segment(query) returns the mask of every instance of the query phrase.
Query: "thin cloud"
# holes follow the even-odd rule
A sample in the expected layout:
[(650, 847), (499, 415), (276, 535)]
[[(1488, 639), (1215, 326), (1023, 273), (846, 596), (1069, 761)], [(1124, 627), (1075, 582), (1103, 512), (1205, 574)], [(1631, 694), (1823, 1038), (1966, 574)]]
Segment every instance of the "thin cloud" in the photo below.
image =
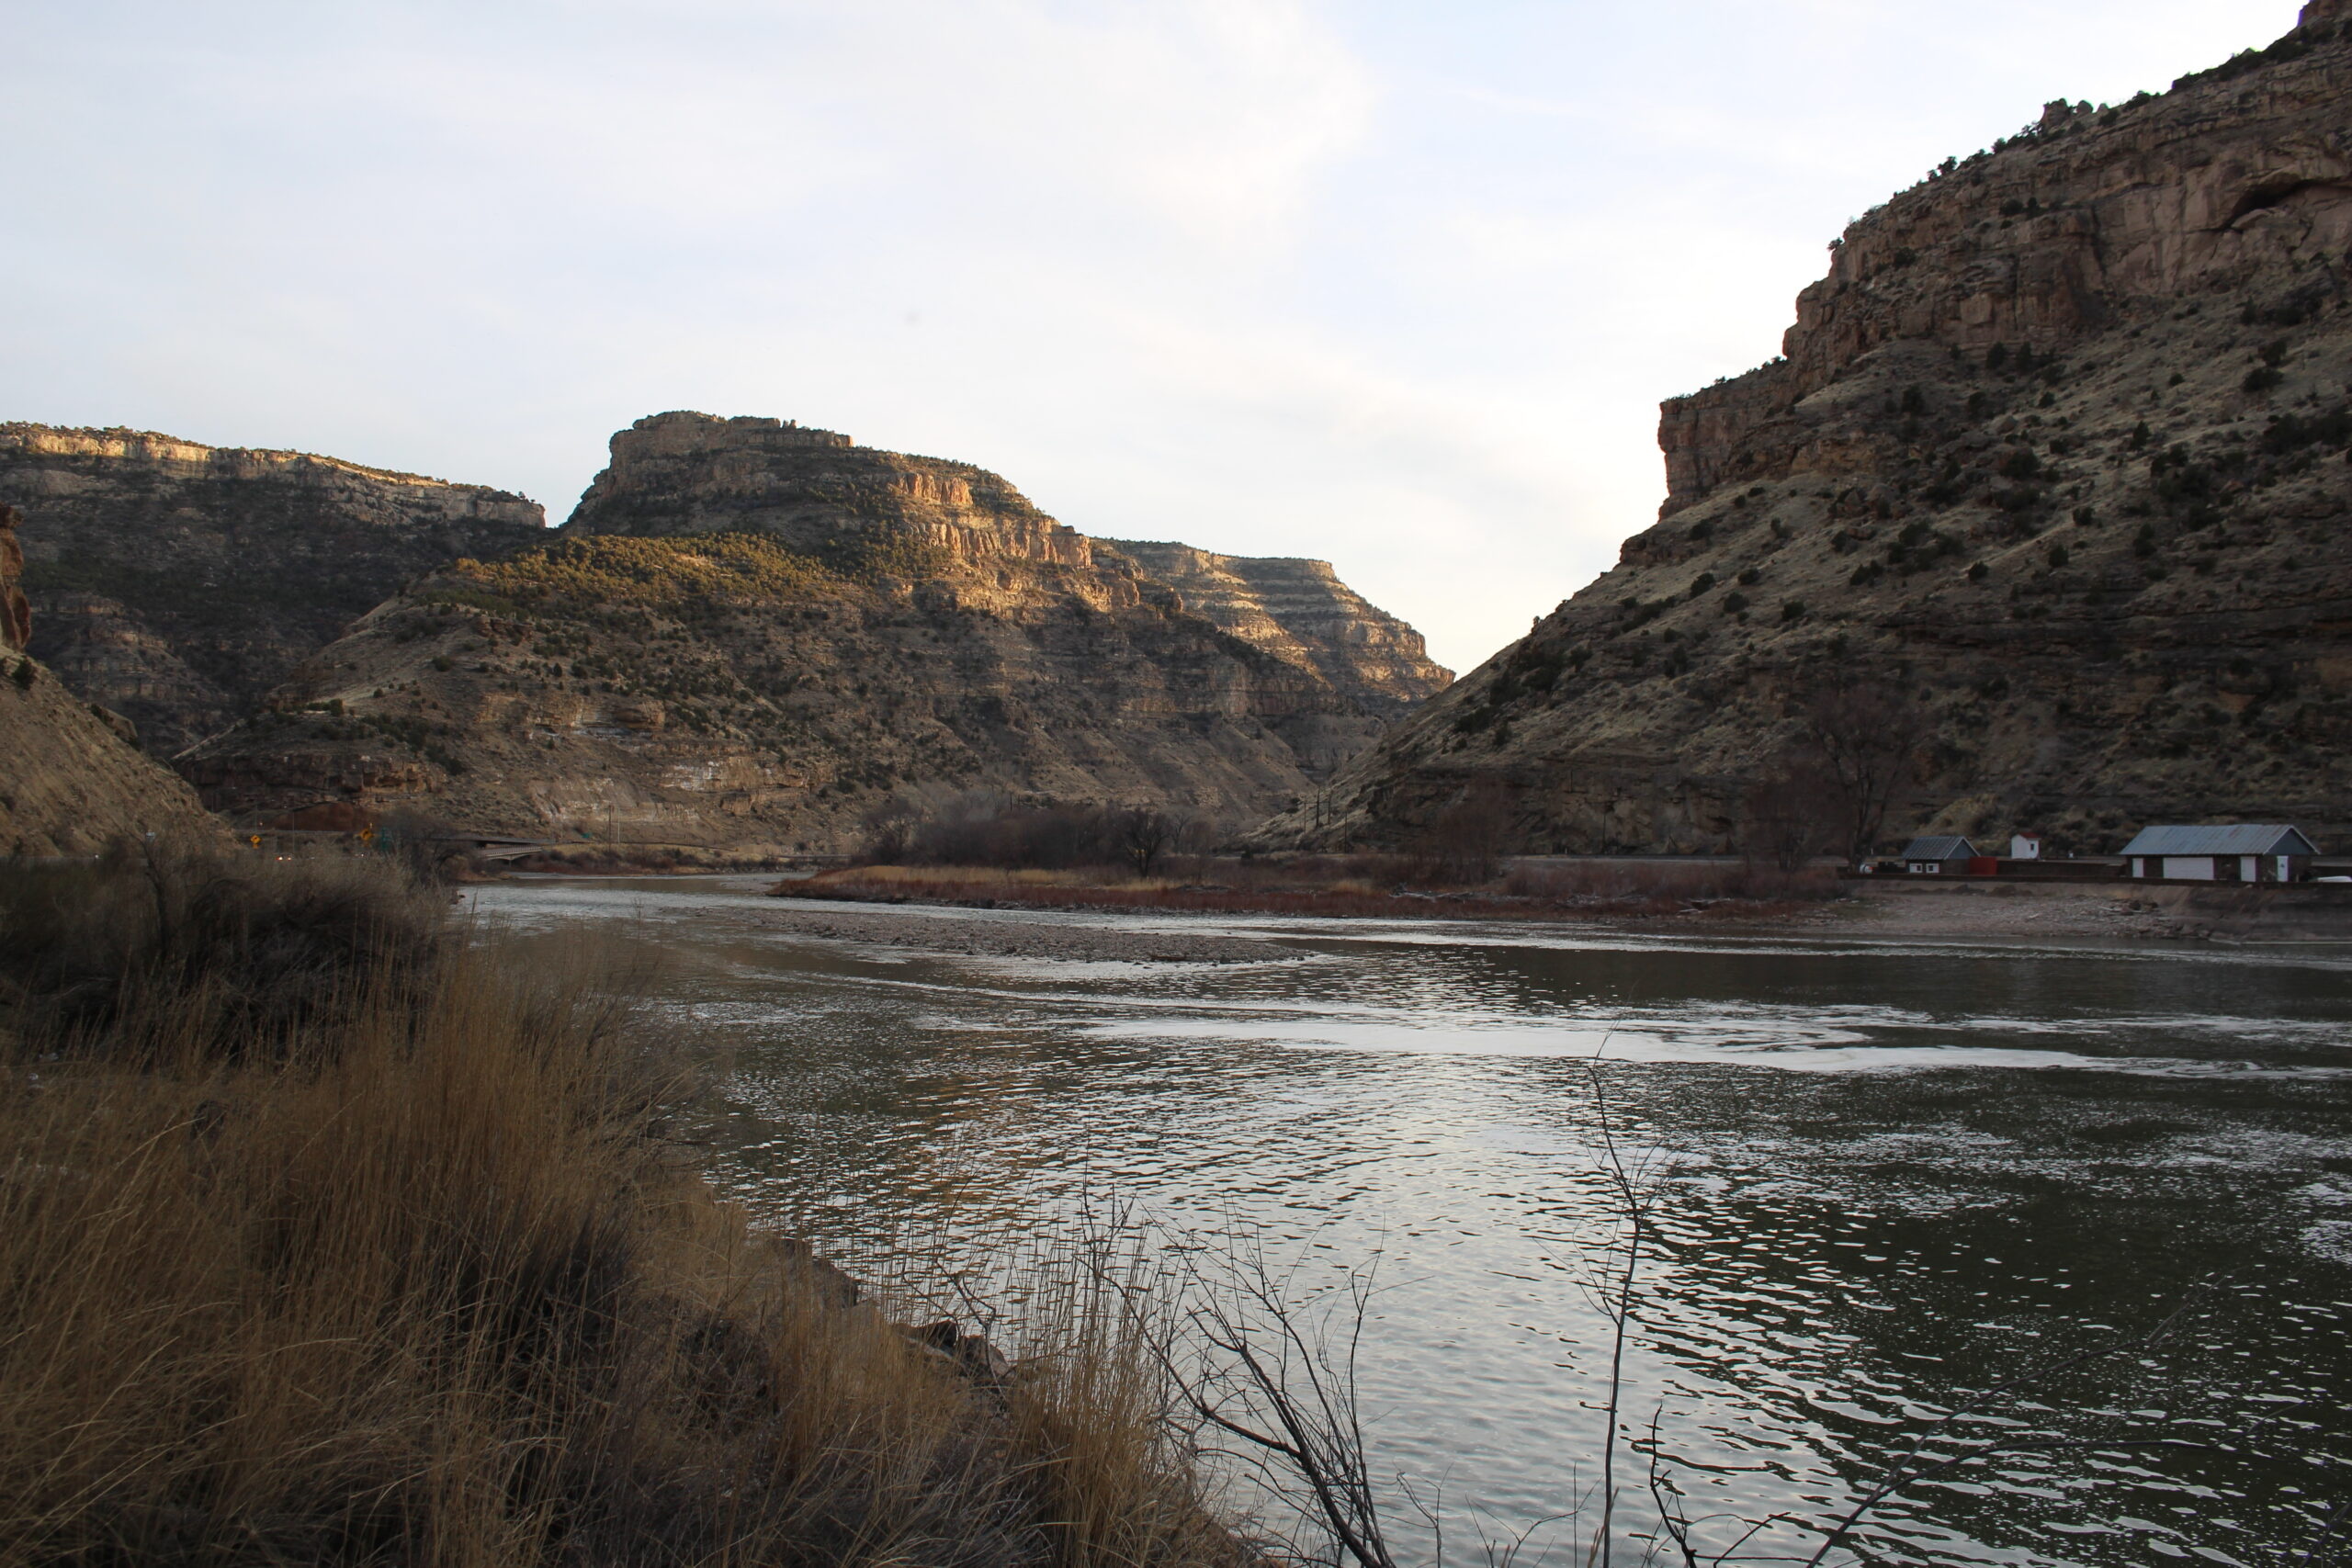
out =
[(155, 427), (213, 442), (298, 446), (528, 491), (560, 516), (601, 463), (610, 430), (664, 407), (782, 415), (998, 468), (1076, 527), (1252, 553), (1315, 555), (1428, 633), (1442, 660), (1471, 667), (1613, 559), (1661, 496), (1655, 402), (1768, 358), (1838, 229), (1938, 159), (2007, 133), (2052, 95), (2115, 98), (2284, 31), (2294, 0), (2219, 9), (2200, 0), (1940, 0), (1898, 8), (1848, 0), (1662, 0), (1655, 6), (1249, 0), (390, 0), (373, 6), (89, 0), (17, 17), (0, 68), (0, 206), (16, 222), (0, 261), (7, 418)]

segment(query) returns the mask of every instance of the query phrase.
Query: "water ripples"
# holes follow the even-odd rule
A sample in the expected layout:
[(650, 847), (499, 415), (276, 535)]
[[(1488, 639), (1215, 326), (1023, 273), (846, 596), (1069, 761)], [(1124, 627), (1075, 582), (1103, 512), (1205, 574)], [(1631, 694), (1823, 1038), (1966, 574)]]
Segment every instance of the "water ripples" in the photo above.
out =
[[(1603, 933), (1187, 920), (1188, 929), (1287, 933), (1312, 959), (1259, 965), (1147, 965), (944, 959), (752, 931), (727, 894), (704, 887), (496, 889), (484, 916), (551, 942), (587, 921), (634, 929), (681, 960), (663, 1003), (727, 1049), (733, 1071), (707, 1135), (723, 1150), (720, 1176), (774, 1223), (851, 1247), (950, 1207), (977, 1224), (1051, 1216), (1114, 1191), (1178, 1226), (1243, 1225), (1305, 1259), (1303, 1279), (1329, 1283), (1377, 1250), (1382, 1283), (1363, 1357), (1378, 1469), (1433, 1480), (1511, 1529), (1558, 1513), (1591, 1479), (1608, 1328), (1587, 1292), (1612, 1220), (1592, 1077), (1608, 1094), (1611, 1134), (1651, 1154), (1663, 1192), (1626, 1385), (1628, 1438), (1657, 1446), (1698, 1513), (1819, 1512), (1854, 1495), (1931, 1419), (2060, 1446), (1939, 1478), (1878, 1517), (1871, 1549), (1884, 1562), (2122, 1564), (2175, 1555), (2268, 1562), (2352, 1476), (2343, 1410), (2352, 1400), (2352, 1000), (2338, 960), (1797, 942), (1669, 942)], [(1952, 1416), (2036, 1359), (2160, 1319), (2218, 1279), (2167, 1355), (2059, 1375), (1989, 1417)], [(2222, 1424), (2215, 1449), (2153, 1463), (2118, 1438), (2149, 1409)]]

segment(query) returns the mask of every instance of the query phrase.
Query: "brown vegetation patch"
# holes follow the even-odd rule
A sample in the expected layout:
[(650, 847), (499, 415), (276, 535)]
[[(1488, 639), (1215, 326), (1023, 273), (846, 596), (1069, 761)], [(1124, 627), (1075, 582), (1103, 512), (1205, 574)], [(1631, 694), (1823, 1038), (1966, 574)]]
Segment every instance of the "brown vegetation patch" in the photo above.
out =
[[(432, 901), (380, 867), (330, 861), (240, 865), (126, 855), (74, 875), (98, 911), (44, 933), (74, 904), (54, 874), (0, 865), (0, 1563), (1233, 1563), (1241, 1551), (1202, 1506), (1188, 1461), (1166, 1435), (1163, 1380), (1098, 1314), (1050, 1355), (1016, 1365), (943, 1348), (897, 1325), (804, 1251), (760, 1235), (678, 1162), (663, 1134), (668, 1058), (605, 990), (504, 968), (493, 950), (440, 941)], [(235, 998), (244, 985), (300, 1005), (253, 1008)], [(106, 1006), (63, 1005), (93, 976)]]

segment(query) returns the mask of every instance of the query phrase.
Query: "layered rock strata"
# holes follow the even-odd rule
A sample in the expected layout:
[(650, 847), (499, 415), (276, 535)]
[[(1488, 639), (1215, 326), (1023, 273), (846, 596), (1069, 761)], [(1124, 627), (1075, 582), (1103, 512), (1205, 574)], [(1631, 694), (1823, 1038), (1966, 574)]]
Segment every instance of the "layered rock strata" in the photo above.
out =
[(1336, 687), (1350, 694), (1367, 712), (1387, 721), (1398, 718), (1452, 681), (1452, 673), (1429, 659), (1422, 636), (1402, 621), (1373, 605), (1339, 579), (1329, 562), (1298, 558), (1242, 558), (1214, 553), (1178, 543), (1102, 540), (1154, 578), (1178, 590), (1189, 608), (1233, 635), (1289, 661), (1317, 668)]
[(220, 826), (203, 811), (187, 784), (139, 751), (132, 727), (119, 716), (79, 699), (27, 652), (35, 627), (21, 584), (24, 556), (17, 538), (18, 513), (0, 505), (0, 856), (92, 853), (117, 838), (166, 835), (179, 840), (217, 837)]
[(1534, 851), (1723, 851), (1752, 841), (1747, 801), (1805, 750), (1804, 713), (1826, 686), (1873, 683), (1923, 735), (1890, 836), (1928, 820), (1959, 831), (2039, 828), (2076, 851), (2109, 849), (2147, 819), (2294, 820), (2339, 843), (2352, 831), (2342, 778), (2352, 739), (2352, 24), (2315, 6), (2294, 34), (2152, 96), (2111, 108), (2060, 104), (1993, 152), (1952, 162), (1845, 231), (1826, 277), (1804, 292), (1781, 360), (1663, 407), (1668, 493), (1657, 525), (1626, 541), (1618, 565), (1348, 768), (1310, 807), (1269, 826), (1266, 842), (1408, 842), (1472, 795), (1498, 804), (1515, 846)]
[(133, 717), (153, 753), (167, 756), (249, 713), (300, 663), (407, 581), (461, 557), (508, 553), (542, 534), (542, 509), (519, 496), (293, 452), (214, 447), (153, 433), (0, 424), (0, 499), (25, 512), (26, 589), (38, 614), (34, 651), (79, 694)]
[[(1335, 681), (1345, 657), (1308, 626), (1273, 649), (1226, 629), (1128, 557), (1046, 516), (1001, 478), (970, 466), (859, 447), (843, 436), (772, 421), (671, 412), (616, 434), (611, 457), (555, 542), (496, 561), (464, 560), (389, 600), (297, 671), (268, 714), (189, 755), (187, 771), (223, 809), (257, 816), (331, 800), (425, 810), (475, 828), (540, 837), (821, 850), (846, 846), (875, 812), (979, 789), (1028, 797), (1156, 804), (1237, 824), (1284, 805), (1378, 730), (1363, 680)], [(1400, 662), (1385, 679), (1398, 695), (1443, 682)]]

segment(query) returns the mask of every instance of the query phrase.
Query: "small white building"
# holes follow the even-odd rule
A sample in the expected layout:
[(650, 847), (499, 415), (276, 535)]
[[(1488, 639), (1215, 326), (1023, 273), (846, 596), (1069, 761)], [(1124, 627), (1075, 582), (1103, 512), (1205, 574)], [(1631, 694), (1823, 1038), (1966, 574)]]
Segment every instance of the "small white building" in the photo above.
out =
[(2291, 882), (2307, 878), (2318, 848), (2295, 827), (2281, 825), (2219, 825), (2215, 826), (2161, 826), (2143, 829), (2125, 848), (2132, 877), (2227, 882)]
[(2040, 860), (2041, 852), (2041, 840), (2039, 834), (2030, 833), (2014, 833), (2010, 840), (2009, 858), (2016, 860)]

